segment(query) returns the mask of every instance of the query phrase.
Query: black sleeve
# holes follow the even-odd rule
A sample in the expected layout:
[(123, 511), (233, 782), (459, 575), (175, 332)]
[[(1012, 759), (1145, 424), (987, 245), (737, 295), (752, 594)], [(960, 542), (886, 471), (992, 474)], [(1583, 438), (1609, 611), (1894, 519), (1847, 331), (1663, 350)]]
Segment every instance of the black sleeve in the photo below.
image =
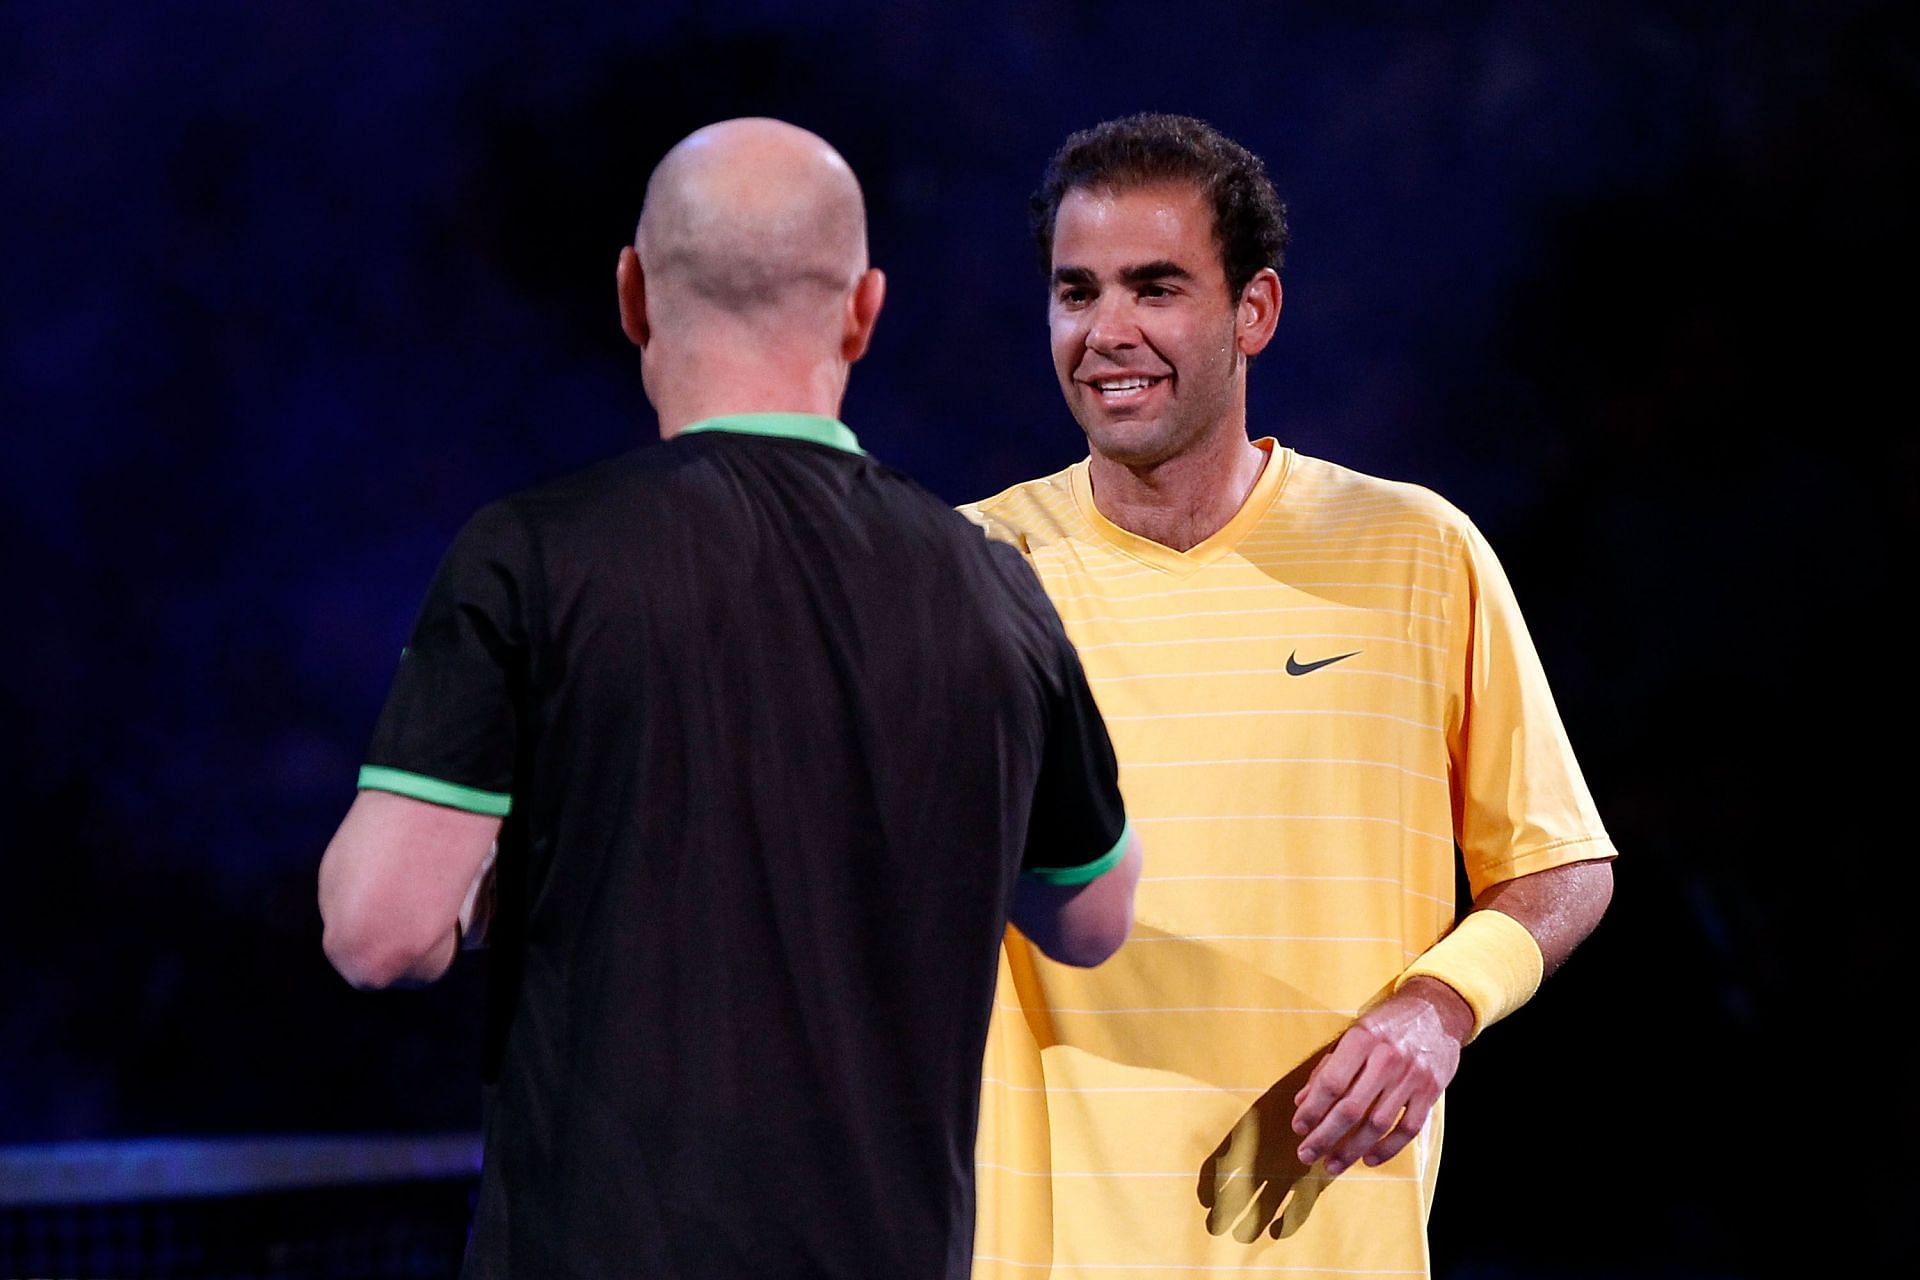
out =
[(1075, 651), (1031, 569), (1021, 561), (1022, 593), (1041, 635), (1039, 674), (1044, 683), (1045, 737), (1022, 863), (1023, 873), (1055, 885), (1077, 885), (1092, 881), (1121, 860), (1131, 831), (1118, 785), (1117, 763), (1106, 728)]
[(505, 815), (511, 804), (512, 779), (527, 687), (528, 641), (527, 602), (532, 556), (524, 526), (505, 504), (495, 504), (479, 512), (458, 535), (431, 584), (374, 735), (359, 785), (484, 814)]

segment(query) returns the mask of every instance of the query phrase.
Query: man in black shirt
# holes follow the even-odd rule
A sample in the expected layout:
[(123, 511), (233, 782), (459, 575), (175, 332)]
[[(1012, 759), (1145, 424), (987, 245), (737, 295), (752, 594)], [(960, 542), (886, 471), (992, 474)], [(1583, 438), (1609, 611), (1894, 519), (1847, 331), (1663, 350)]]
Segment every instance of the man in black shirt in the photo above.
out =
[(973, 1147), (983, 1046), (1000, 936), (1010, 917), (1052, 957), (1096, 964), (1125, 939), (1139, 864), (1104, 727), (1054, 612), (1025, 563), (905, 478), (868, 458), (837, 416), (850, 365), (866, 351), (885, 285), (867, 263), (860, 189), (843, 160), (815, 136), (776, 121), (744, 120), (704, 128), (678, 145), (653, 173), (637, 237), (617, 266), (622, 317), (667, 442), (484, 508), (459, 535), (429, 590), (347, 815), (319, 869), (327, 956), (357, 986), (433, 981), (459, 948), (459, 915), (495, 844), (485, 1160), (465, 1275), (964, 1277), (973, 1229)]

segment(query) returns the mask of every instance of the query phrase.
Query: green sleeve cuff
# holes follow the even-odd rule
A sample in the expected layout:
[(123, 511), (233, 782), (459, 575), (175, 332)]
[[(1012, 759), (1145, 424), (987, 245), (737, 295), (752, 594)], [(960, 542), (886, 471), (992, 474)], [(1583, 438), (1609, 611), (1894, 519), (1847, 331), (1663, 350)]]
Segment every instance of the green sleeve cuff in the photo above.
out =
[(384, 791), (447, 807), (488, 816), (504, 817), (511, 809), (511, 794), (495, 793), (389, 767), (368, 765), (359, 770), (358, 789)]
[(1078, 866), (1066, 867), (1034, 867), (1024, 869), (1022, 874), (1048, 885), (1071, 887), (1088, 883), (1110, 870), (1124, 857), (1132, 832), (1131, 818), (1124, 822), (1120, 835), (1111, 848), (1095, 860)]

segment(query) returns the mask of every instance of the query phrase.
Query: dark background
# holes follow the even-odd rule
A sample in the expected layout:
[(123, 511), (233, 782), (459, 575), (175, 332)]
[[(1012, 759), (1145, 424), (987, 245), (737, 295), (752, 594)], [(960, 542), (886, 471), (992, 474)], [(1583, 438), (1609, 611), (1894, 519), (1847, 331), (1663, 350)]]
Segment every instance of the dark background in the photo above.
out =
[(151, 6), (13, 2), (0, 10), (1, 283), (0, 558), (8, 576), (0, 690), (0, 1144), (164, 1135), (452, 1130), (477, 1124), (477, 960), (432, 992), (355, 995), (321, 959), (313, 880), (425, 582), (453, 531), (479, 504), (652, 436), (634, 359), (616, 327), (612, 274), (652, 164), (677, 137), (717, 117), (773, 113), (824, 133), (861, 173), (891, 301), (844, 413), (870, 449), (958, 503), (1072, 462), (1084, 447), (1053, 386), (1023, 200), (1065, 132), (1134, 109), (1198, 113), (1262, 154), (1293, 214), (1284, 317), (1251, 382), (1253, 427), (1312, 454), (1440, 489), (1482, 525), (1507, 565), (1622, 858), (1612, 915), (1541, 1001), (1468, 1051), (1432, 1231), (1441, 1275), (1766, 1274), (1813, 1255), (1820, 1275), (1883, 1272), (1907, 1257), (1913, 1069), (1900, 1007), (1915, 877), (1904, 732), (1911, 726), (1912, 365), (1920, 40), (1912, 4), (1105, 4), (323, 5), (283, 2)]

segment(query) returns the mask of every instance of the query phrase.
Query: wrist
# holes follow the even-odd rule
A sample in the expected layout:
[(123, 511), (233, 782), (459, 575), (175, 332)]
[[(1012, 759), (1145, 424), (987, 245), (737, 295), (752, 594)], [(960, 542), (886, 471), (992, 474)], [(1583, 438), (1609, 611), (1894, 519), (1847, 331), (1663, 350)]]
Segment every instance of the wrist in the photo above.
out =
[(1439, 979), (1424, 975), (1417, 975), (1406, 979), (1396, 994), (1420, 1000), (1432, 1009), (1444, 1032), (1462, 1046), (1474, 1037), (1476, 1019), (1473, 1008), (1458, 991)]
[(1395, 984), (1396, 993), (1416, 981), (1429, 978), (1449, 988), (1460, 997), (1472, 1012), (1472, 1027), (1464, 1043), (1530, 999), (1543, 977), (1544, 961), (1539, 945), (1527, 928), (1512, 917), (1492, 908), (1469, 912), (1454, 929), (1409, 965)]

